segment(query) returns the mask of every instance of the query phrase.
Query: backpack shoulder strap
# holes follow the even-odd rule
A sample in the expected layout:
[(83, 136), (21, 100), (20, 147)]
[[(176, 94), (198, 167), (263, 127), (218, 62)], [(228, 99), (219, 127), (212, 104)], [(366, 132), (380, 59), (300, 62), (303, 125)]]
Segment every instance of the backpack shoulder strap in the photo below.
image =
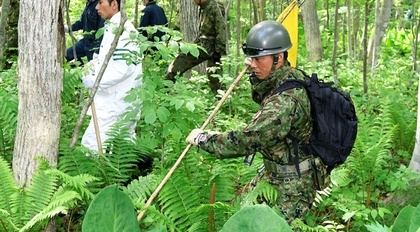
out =
[(303, 81), (305, 80), (293, 79), (286, 79), (283, 83), (278, 86), (277, 89), (275, 89), (271, 95), (271, 96), (277, 94), (278, 94), (286, 90), (290, 89), (303, 87), (308, 86), (307, 82)]

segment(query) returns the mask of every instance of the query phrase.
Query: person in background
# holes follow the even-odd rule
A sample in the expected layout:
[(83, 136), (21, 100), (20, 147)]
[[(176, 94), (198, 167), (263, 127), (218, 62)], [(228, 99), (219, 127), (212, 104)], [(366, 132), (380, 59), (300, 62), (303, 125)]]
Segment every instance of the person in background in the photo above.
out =
[[(129, 64), (125, 58), (138, 53), (140, 49), (136, 43), (128, 43), (131, 33), (139, 34), (132, 23), (127, 20), (123, 28), (125, 28), (118, 41), (117, 46), (106, 68), (94, 97), (94, 101), (99, 129), (102, 142), (108, 139), (107, 133), (125, 111), (130, 104), (124, 100), (128, 91), (141, 85), (142, 82), (139, 76), (142, 74), (142, 64), (134, 61)], [(100, 0), (96, 6), (99, 15), (106, 20), (105, 24), (103, 37), (98, 56), (87, 64), (88, 68), (88, 73), (82, 79), (84, 86), (90, 90), (93, 86), (107, 54), (115, 37), (114, 30), (118, 28), (121, 20), (120, 5), (120, 0)], [(93, 117), (90, 122), (82, 138), (82, 145), (94, 151), (98, 152), (98, 145), (94, 126)], [(132, 137), (135, 136), (135, 128), (137, 119), (130, 119), (126, 125), (129, 130)]]
[[(191, 53), (186, 54), (182, 53), (178, 55), (169, 67), (167, 72), (165, 75), (165, 79), (176, 81), (175, 77), (178, 73), (180, 75), (197, 65), (207, 60), (207, 66), (208, 70), (207, 74), (209, 81), (209, 85), (213, 93), (216, 95), (218, 89), (224, 89), (218, 78), (213, 76), (214, 73), (222, 76), (223, 72), (221, 64), (221, 56), (226, 54), (227, 35), (226, 34), (226, 24), (224, 16), (224, 12), (216, 1), (217, 0), (193, 0), (195, 4), (199, 5), (200, 9), (200, 19), (199, 34), (194, 43), (205, 48), (207, 53), (201, 50), (198, 57), (194, 57)], [(214, 66), (217, 66), (216, 72), (211, 71)]]
[[(168, 23), (167, 18), (164, 11), (162, 7), (158, 6), (154, 0), (143, 0), (143, 5), (146, 7), (142, 10), (143, 14), (141, 18), (139, 27), (143, 27), (159, 25), (163, 25), (167, 26)], [(146, 37), (148, 37), (149, 42), (150, 41), (155, 41), (155, 37), (159, 38), (160, 42), (162, 37), (165, 33), (159, 30), (155, 33), (154, 34), (149, 36), (147, 33), (148, 32), (144, 30), (140, 32)]]
[[(93, 60), (93, 54), (99, 52), (99, 46), (103, 37), (97, 38), (96, 39), (95, 35), (98, 30), (104, 26), (104, 21), (99, 15), (95, 8), (99, 0), (87, 0), (86, 5), (80, 19), (71, 25), (71, 31), (76, 31), (83, 30), (83, 38), (76, 42), (74, 45), (67, 48), (65, 57), (68, 62), (73, 61), (73, 60), (82, 62), (81, 58), (86, 57), (88, 61)], [(69, 27), (65, 24), (65, 31), (69, 33)]]
[[(278, 208), (290, 224), (296, 218), (304, 218), (311, 208), (316, 192), (315, 184), (313, 175), (314, 171), (312, 164), (314, 160), (312, 155), (307, 156), (299, 149), (297, 158), (294, 154), (292, 140), (287, 135), (291, 135), (304, 142), (310, 136), (312, 125), (310, 109), (310, 101), (304, 88), (291, 89), (278, 94), (272, 95), (273, 91), (288, 78), (292, 78), (304, 80), (305, 77), (302, 72), (291, 67), (288, 61), (288, 51), (292, 46), (289, 34), (284, 26), (275, 21), (267, 20), (254, 25), (248, 33), (243, 49), (246, 56), (245, 63), (253, 70), (250, 79), (252, 90), (252, 98), (261, 107), (246, 128), (242, 130), (234, 130), (223, 133), (198, 129), (193, 129), (185, 141), (198, 147), (220, 159), (242, 157), (253, 155), (257, 152), (262, 153), (264, 165), (259, 168), (257, 175), (251, 183), (254, 188), (259, 181), (264, 180), (272, 185), (278, 192), (278, 197), (275, 202), (270, 202), (262, 197), (259, 203), (265, 203)], [(299, 159), (297, 168), (294, 158)]]

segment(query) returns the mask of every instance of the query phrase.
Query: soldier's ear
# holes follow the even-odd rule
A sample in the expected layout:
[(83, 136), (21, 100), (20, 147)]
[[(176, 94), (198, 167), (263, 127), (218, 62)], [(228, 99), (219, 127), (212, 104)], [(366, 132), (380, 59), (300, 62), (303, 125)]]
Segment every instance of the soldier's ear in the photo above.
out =
[(278, 60), (279, 62), (284, 60), (284, 53), (279, 53), (278, 56)]

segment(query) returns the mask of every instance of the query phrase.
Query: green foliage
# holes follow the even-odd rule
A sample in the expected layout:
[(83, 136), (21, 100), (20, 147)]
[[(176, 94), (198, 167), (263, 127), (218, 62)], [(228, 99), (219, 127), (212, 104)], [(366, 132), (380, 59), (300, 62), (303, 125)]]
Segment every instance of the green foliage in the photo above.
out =
[(126, 194), (120, 191), (115, 185), (111, 185), (100, 191), (93, 200), (88, 209), (84, 220), (82, 230), (88, 232), (100, 232), (111, 231), (115, 232), (122, 231), (126, 231), (135, 232), (140, 230), (134, 210), (134, 206)]
[(1, 71), (0, 86), (0, 146), (0, 155), (10, 163), (12, 159), (12, 153), (14, 141), (14, 136), (16, 132), (17, 119), (18, 107), (18, 103), (16, 83), (16, 69), (12, 68), (7, 71)]
[(292, 230), (285, 220), (285, 219), (281, 217), (272, 209), (265, 205), (255, 205), (253, 206), (245, 206), (231, 217), (226, 223), (221, 230), (221, 232), (225, 232), (248, 231), (246, 232), (280, 231), (291, 232)]
[(87, 200), (93, 196), (84, 186), (87, 183), (95, 179), (87, 175), (72, 177), (56, 170), (51, 170), (46, 161), (40, 159), (40, 164), (39, 168), (32, 177), (31, 184), (26, 188), (17, 186), (13, 178), (13, 174), (9, 165), (1, 156), (0, 159), (0, 226), (0, 231), (38, 231), (45, 227), (52, 218), (60, 214), (66, 214), (70, 208), (75, 207), (84, 196)]
[(395, 232), (402, 232), (406, 231), (413, 232), (418, 231), (420, 228), (420, 204), (416, 206), (418, 207), (414, 207), (410, 205), (404, 207), (398, 215), (392, 227), (392, 231)]

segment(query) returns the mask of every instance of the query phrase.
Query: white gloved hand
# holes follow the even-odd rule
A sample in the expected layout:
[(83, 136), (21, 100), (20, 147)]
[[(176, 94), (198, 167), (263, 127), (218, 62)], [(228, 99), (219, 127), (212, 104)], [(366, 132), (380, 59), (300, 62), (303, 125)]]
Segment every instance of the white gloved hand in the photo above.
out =
[(90, 89), (93, 88), (94, 83), (94, 79), (93, 81), (92, 76), (88, 75), (89, 76), (84, 76), (82, 79), (82, 81), (86, 88)]
[(192, 130), (186, 139), (186, 142), (193, 145), (199, 146), (200, 142), (204, 142), (205, 141), (207, 136), (205, 135), (203, 130), (197, 128)]
[(64, 25), (64, 31), (65, 33), (69, 33), (69, 27), (66, 25)]
[(252, 62), (252, 58), (250, 57), (246, 57), (244, 61), (245, 66), (251, 66)]
[(83, 76), (87, 76), (93, 74), (94, 72), (94, 67), (95, 65), (94, 61), (96, 60), (92, 60), (90, 61), (86, 64), (83, 66), (82, 70), (82, 74)]

